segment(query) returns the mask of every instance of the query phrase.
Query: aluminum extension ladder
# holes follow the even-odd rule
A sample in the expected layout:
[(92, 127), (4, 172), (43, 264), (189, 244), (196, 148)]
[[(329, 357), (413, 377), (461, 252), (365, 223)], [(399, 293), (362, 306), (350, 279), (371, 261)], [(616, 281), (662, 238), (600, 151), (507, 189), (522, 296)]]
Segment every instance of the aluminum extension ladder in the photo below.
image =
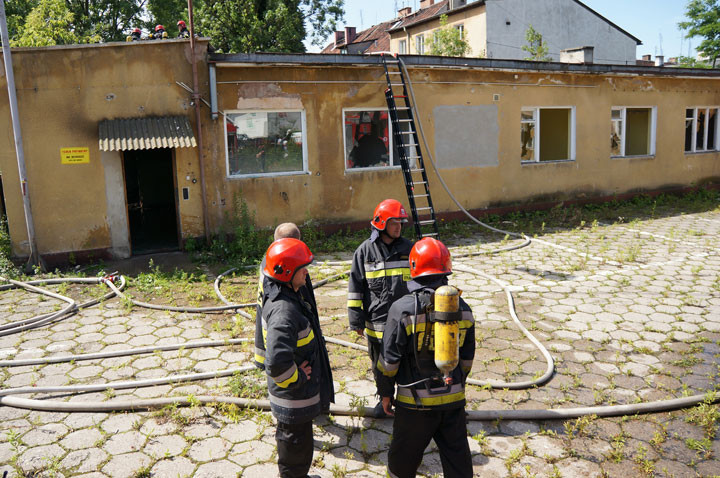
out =
[[(396, 55), (381, 54), (387, 82), (387, 87), (385, 94), (392, 126), (394, 144), (399, 156), (414, 226), (418, 240), (424, 237), (438, 237), (438, 226), (430, 192), (429, 185), (420, 145), (418, 132), (413, 115), (412, 107), (401, 62)], [(399, 106), (396, 99), (402, 99)]]

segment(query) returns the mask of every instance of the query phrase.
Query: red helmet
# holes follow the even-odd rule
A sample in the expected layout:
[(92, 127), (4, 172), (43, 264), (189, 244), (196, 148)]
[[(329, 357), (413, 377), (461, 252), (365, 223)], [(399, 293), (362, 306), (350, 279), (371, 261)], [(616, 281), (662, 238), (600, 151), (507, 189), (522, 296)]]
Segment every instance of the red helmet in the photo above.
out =
[(138, 28), (134, 28), (132, 31), (132, 33), (142, 34), (140, 33), (142, 33), (140, 29)]
[(415, 278), (432, 275), (448, 275), (452, 273), (451, 256), (446, 246), (437, 239), (426, 237), (415, 243), (409, 255), (410, 269), (411, 278)]
[(157, 32), (161, 30), (165, 30), (164, 26), (160, 24), (158, 24), (157, 26), (156, 24), (154, 31)]
[(266, 276), (277, 281), (285, 283), (291, 282), (294, 276), (297, 271), (313, 262), (314, 258), (312, 253), (306, 244), (299, 239), (289, 238), (284, 238), (276, 241), (271, 244), (266, 253), (265, 260), (265, 266), (263, 271)]
[(381, 231), (385, 229), (388, 219), (400, 219), (404, 223), (408, 221), (408, 216), (404, 208), (400, 202), (394, 199), (386, 199), (379, 204), (375, 209), (371, 223), (372, 226)]
[(179, 20), (177, 23), (178, 28), (179, 27), (186, 28), (186, 24), (183, 20)]

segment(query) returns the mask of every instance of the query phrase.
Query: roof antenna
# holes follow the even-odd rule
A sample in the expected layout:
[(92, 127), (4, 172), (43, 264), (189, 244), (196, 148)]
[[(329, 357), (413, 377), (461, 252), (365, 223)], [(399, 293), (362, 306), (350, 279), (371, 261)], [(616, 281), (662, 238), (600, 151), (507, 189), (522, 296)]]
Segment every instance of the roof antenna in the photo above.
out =
[(360, 31), (364, 30), (364, 27), (363, 14), (362, 10), (360, 10)]
[(659, 33), (659, 41), (660, 55), (663, 56), (663, 51), (662, 46), (663, 38), (662, 33)]

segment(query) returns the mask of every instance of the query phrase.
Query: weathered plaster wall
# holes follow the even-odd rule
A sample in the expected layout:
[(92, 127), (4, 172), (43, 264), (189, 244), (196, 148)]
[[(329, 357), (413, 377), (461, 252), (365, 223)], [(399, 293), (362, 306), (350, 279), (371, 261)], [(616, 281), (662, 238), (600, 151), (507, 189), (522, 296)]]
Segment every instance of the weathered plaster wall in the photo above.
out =
[[(127, 233), (124, 187), (120, 154), (101, 157), (98, 145), (98, 123), (105, 119), (169, 115), (187, 115), (194, 125), (194, 116), (189, 94), (177, 85), (176, 80), (192, 85), (189, 41), (177, 41), (125, 43), (60, 47), (13, 49), (12, 53), (26, 162), (38, 247), (41, 254), (110, 249), (117, 255), (125, 255), (129, 249), (124, 237)], [(0, 137), (0, 163), (14, 254), (28, 254), (27, 239), (7, 96), (7, 87), (4, 77), (0, 81), (0, 117), (6, 133)], [(202, 235), (199, 185), (191, 184), (191, 201), (180, 201), (183, 237)], [(198, 176), (197, 149), (177, 150), (178, 185), (184, 184), (187, 173)], [(61, 165), (60, 149), (64, 147), (89, 147), (91, 161), (87, 164)], [(207, 68), (204, 62), (206, 43), (202, 40), (198, 46), (203, 95), (207, 96)]]
[[(448, 106), (497, 108), (497, 124), (471, 121), (464, 126), (479, 137), (497, 134), (497, 165), (488, 165), (487, 150), (478, 150), (478, 166), (442, 170), (443, 177), (466, 208), (478, 208), (531, 202), (538, 199), (566, 199), (694, 184), (720, 176), (720, 152), (684, 155), (684, 107), (717, 104), (717, 79), (687, 79), (612, 75), (410, 68), (429, 148), (437, 152), (434, 110)], [(250, 68), (218, 68), (220, 108), (229, 110), (250, 104), (274, 109), (284, 104), (297, 108), (299, 103), (307, 114), (309, 173), (290, 176), (241, 179), (225, 179), (225, 153), (222, 147), (213, 150), (208, 181), (212, 203), (221, 208), (212, 214), (215, 228), (235, 196), (240, 194), (257, 213), (258, 222), (266, 227), (286, 220), (301, 221), (311, 218), (327, 223), (365, 220), (378, 201), (391, 196), (406, 202), (402, 176), (397, 168), (383, 171), (344, 171), (342, 108), (383, 108), (385, 83), (380, 67), (337, 67), (265, 66)], [(566, 106), (576, 107), (576, 160), (568, 162), (521, 164), (520, 112), (523, 107)], [(658, 106), (657, 155), (648, 158), (610, 159), (610, 124), (611, 106)], [(431, 171), (430, 181), (438, 211), (454, 211), (456, 207), (441, 189), (437, 178)], [(221, 119), (210, 130), (209, 144), (221, 145), (223, 131)], [(458, 145), (458, 151), (468, 153), (465, 145)]]

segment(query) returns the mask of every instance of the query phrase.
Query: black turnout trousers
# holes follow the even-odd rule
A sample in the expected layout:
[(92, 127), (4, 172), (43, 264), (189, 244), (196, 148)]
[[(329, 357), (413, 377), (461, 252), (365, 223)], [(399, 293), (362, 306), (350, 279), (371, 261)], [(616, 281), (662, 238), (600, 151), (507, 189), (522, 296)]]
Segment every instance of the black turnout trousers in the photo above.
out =
[(473, 478), (472, 460), (467, 437), (466, 415), (463, 407), (447, 410), (436, 410), (432, 409), (416, 410), (396, 406), (393, 428), (393, 437), (388, 455), (388, 466), (389, 476), (393, 478), (415, 478), (417, 470), (421, 463), (424, 451), (433, 438), (439, 449), (444, 478)]
[(278, 467), (281, 478), (306, 478), (312, 462), (313, 452), (312, 420), (307, 422), (298, 424), (290, 424), (279, 422), (278, 421), (275, 434), (278, 453)]

